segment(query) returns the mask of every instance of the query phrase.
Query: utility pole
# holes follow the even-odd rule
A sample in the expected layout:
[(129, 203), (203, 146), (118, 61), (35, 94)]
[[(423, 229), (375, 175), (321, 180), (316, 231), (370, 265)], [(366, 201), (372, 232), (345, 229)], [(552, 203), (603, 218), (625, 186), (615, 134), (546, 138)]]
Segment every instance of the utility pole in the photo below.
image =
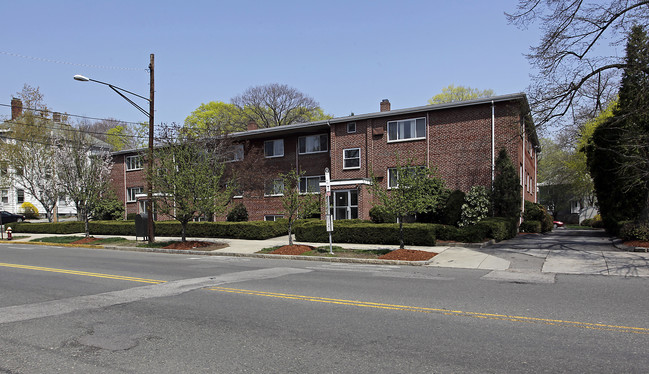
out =
[(150, 77), (150, 87), (149, 110), (149, 141), (148, 145), (149, 149), (148, 170), (147, 192), (148, 202), (147, 220), (148, 242), (152, 244), (155, 240), (153, 213), (153, 196), (151, 180), (153, 169), (153, 158), (154, 128), (154, 54), (150, 54), (150, 63), (149, 67)]

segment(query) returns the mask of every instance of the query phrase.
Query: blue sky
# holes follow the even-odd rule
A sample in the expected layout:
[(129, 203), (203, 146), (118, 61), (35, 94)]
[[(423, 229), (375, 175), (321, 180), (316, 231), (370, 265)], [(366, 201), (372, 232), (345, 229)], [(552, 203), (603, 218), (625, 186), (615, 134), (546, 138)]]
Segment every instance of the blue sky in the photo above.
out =
[[(523, 54), (540, 38), (536, 30), (521, 30), (507, 23), (503, 12), (516, 10), (516, 0), (418, 1), (248, 1), (244, 0), (230, 1), (40, 1), (5, 1), (2, 6), (4, 38), (0, 48), (0, 104), (9, 104), (12, 96), (26, 84), (40, 88), (51, 110), (78, 115), (134, 121), (146, 120), (143, 115), (105, 86), (74, 81), (73, 75), (80, 74), (148, 96), (149, 75), (146, 71), (150, 53), (155, 53), (156, 123), (180, 122), (203, 102), (228, 100), (251, 86), (278, 82), (294, 87), (317, 100), (326, 113), (338, 116), (376, 112), (382, 99), (390, 99), (393, 109), (425, 105), (428, 99), (450, 84), (493, 89), (499, 94), (522, 92), (528, 86), (531, 69)], [(9, 117), (10, 109), (0, 105), (0, 116)]]

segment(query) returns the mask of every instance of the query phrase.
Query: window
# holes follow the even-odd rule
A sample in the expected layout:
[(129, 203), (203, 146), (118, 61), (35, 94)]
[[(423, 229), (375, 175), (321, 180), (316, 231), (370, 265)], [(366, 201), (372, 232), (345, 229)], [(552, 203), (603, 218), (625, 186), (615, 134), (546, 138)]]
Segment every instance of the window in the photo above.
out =
[(9, 202), (9, 194), (8, 196), (9, 191), (5, 189), (4, 189), (0, 191), (1, 198), (1, 202), (4, 204), (8, 204)]
[(283, 215), (265, 215), (264, 218), (265, 221), (275, 221), (284, 217)]
[(347, 124), (347, 133), (356, 133), (356, 123), (354, 122), (352, 122)]
[(325, 176), (309, 176), (305, 177), (300, 177), (299, 192), (303, 194), (310, 193), (319, 193), (320, 189), (319, 184), (320, 182), (325, 180)]
[(328, 151), (328, 138), (326, 134), (322, 134), (320, 135), (316, 135), (300, 137), (298, 140), (298, 146), (299, 154), (304, 154), (324, 152)]
[(283, 194), (284, 184), (282, 179), (274, 179), (274, 180), (266, 182), (264, 196), (282, 196)]
[[(398, 188), (398, 182), (399, 178), (398, 173), (398, 168), (394, 167), (395, 168), (388, 168), (388, 188)], [(410, 173), (414, 174), (417, 170), (419, 168), (423, 168), (423, 166), (411, 166), (413, 167), (403, 168), (400, 170), (405, 171), (406, 171), (406, 175)]]
[(418, 118), (416, 119), (412, 119), (395, 121), (391, 121), (387, 123), (388, 131), (388, 141), (397, 141), (419, 139), (424, 139), (426, 136), (426, 122), (425, 118)]
[(141, 157), (139, 156), (127, 156), (125, 161), (126, 163), (126, 170), (128, 171), (133, 170), (137, 170), (142, 169), (142, 164)]
[(242, 144), (237, 144), (228, 148), (224, 155), (224, 161), (227, 162), (231, 162), (240, 161), (244, 159), (244, 145)]
[(132, 187), (127, 189), (127, 202), (134, 202), (137, 200), (135, 195), (143, 193), (143, 187)]
[(23, 189), (19, 189), (15, 192), (17, 192), (17, 204), (21, 204), (25, 202), (24, 194), (24, 190)]
[(275, 157), (282, 157), (284, 154), (284, 150), (283, 139), (275, 139), (277, 140), (264, 141), (264, 154), (266, 158)]
[(353, 148), (349, 149), (343, 149), (343, 169), (356, 169), (360, 168), (360, 148)]
[(0, 176), (2, 177), (6, 177), (8, 174), (8, 163), (6, 162), (0, 162)]

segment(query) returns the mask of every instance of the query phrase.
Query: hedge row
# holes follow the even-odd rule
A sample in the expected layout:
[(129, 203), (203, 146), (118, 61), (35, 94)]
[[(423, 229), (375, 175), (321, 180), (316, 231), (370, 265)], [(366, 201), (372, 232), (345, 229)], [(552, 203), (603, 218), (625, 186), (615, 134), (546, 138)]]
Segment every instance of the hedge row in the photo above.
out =
[[(416, 223), (404, 224), (404, 243), (410, 245), (422, 245), (431, 246), (435, 244), (436, 240), (455, 241), (468, 243), (481, 242), (491, 238), (499, 241), (515, 237), (517, 232), (516, 220), (501, 218), (487, 218), (474, 225), (461, 228), (449, 225)], [(333, 242), (380, 244), (399, 244), (399, 224), (377, 224), (359, 220), (335, 221), (332, 237)], [(294, 230), (298, 241), (317, 242), (328, 242), (328, 235), (324, 222), (319, 220), (309, 220), (297, 225)]]
[(541, 221), (532, 220), (528, 220), (521, 223), (520, 227), (520, 231), (522, 232), (529, 233), (541, 233), (542, 228), (542, 224)]
[[(399, 244), (399, 225), (391, 223), (376, 224), (371, 222), (359, 220), (335, 221), (332, 240), (337, 243), (389, 244)], [(296, 226), (294, 230), (296, 241), (316, 242), (325, 243), (329, 241), (327, 232), (325, 222), (321, 220), (309, 220)], [(430, 229), (429, 224), (404, 224), (404, 244), (410, 245), (434, 246), (436, 241), (435, 236), (435, 231)]]
[[(244, 222), (190, 222), (187, 227), (187, 237), (229, 238), (263, 240), (287, 234), (287, 227), (285, 221), (280, 220), (275, 222), (256, 221)], [(66, 234), (83, 233), (85, 230), (83, 222), (72, 221), (57, 223), (9, 223), (15, 233), (31, 233)], [(90, 235), (122, 235), (135, 236), (135, 223), (131, 221), (90, 221), (89, 226)], [(180, 223), (176, 221), (157, 221), (155, 225), (155, 236), (163, 236), (180, 237), (182, 229)]]

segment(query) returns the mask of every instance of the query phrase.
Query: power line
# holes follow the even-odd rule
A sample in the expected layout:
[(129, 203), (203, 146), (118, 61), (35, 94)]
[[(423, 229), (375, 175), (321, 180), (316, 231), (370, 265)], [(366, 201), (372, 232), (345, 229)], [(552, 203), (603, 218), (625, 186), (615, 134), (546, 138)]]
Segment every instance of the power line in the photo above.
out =
[[(137, 122), (120, 120), (116, 119), (106, 118), (101, 118), (85, 116), (58, 112), (64, 115), (70, 117), (102, 121), (112, 121), (124, 123), (129, 124), (140, 124), (143, 122)], [(45, 109), (31, 108), (23, 107), (22, 109), (24, 110), (41, 112), (42, 113), (55, 113), (49, 109)], [(7, 107), (12, 107), (12, 104), (4, 104), (0, 103), (0, 106)]]
[(0, 54), (3, 54), (9, 56), (27, 59), (43, 62), (52, 63), (84, 67), (101, 69), (112, 70), (144, 71), (148, 69), (138, 68), (119, 67), (100, 65), (86, 64), (76, 63), (45, 58), (37, 57), (22, 55), (10, 52), (0, 51)]

